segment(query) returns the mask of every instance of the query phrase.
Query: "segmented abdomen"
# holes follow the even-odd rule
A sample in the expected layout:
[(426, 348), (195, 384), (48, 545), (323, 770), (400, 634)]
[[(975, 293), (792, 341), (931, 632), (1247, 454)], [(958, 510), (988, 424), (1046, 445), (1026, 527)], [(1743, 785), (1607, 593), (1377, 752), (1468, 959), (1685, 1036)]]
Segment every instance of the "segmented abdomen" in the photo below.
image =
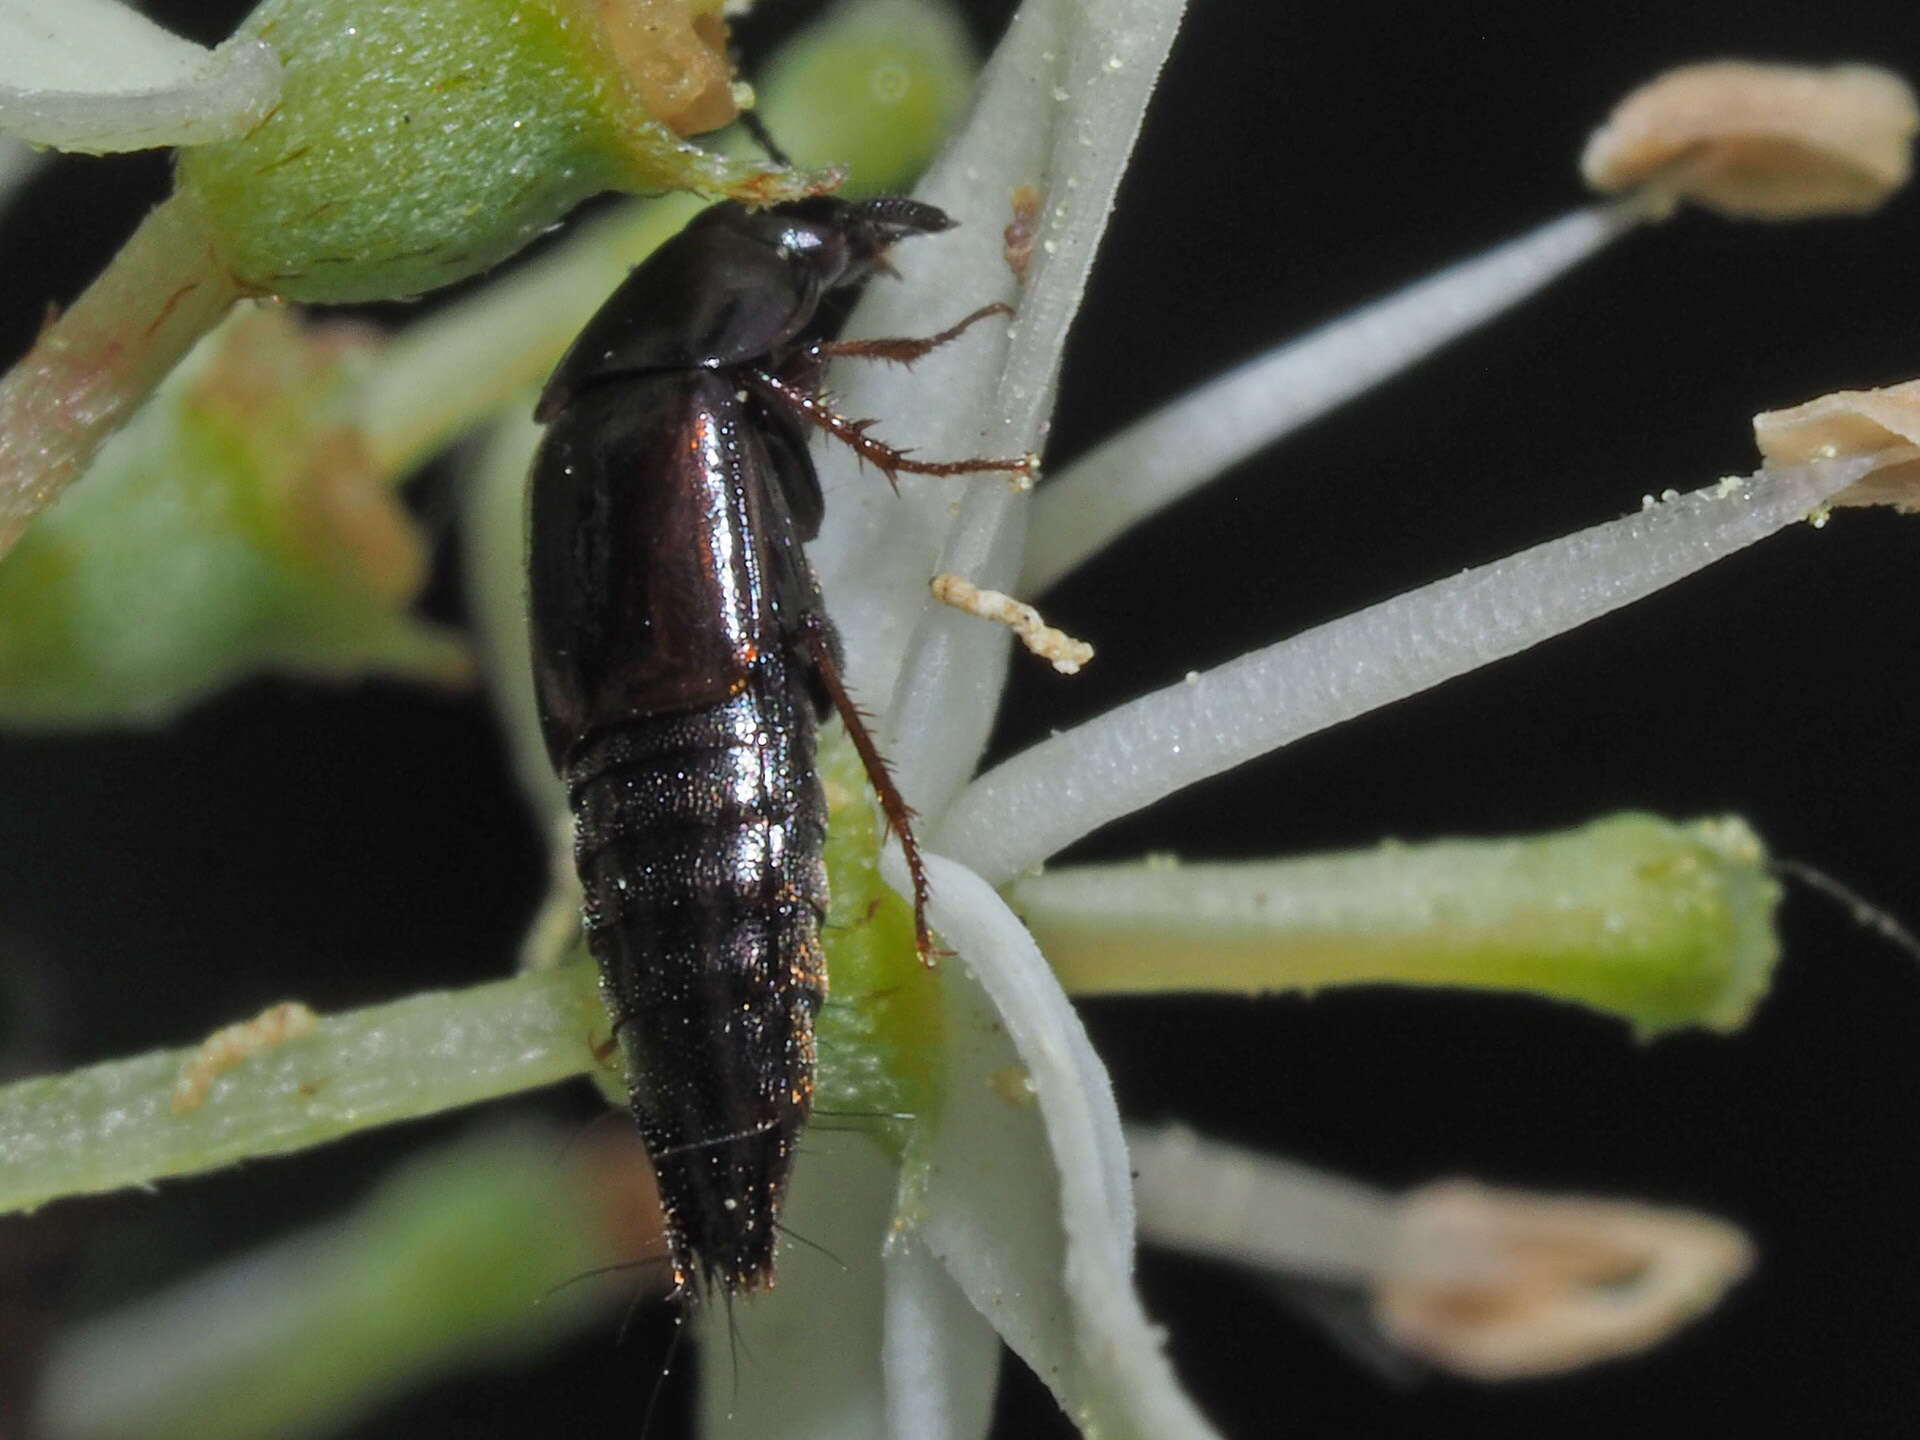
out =
[(741, 692), (711, 708), (637, 719), (596, 732), (575, 748), (563, 773), (576, 820), (576, 863), (585, 891), (586, 930), (627, 1062), (632, 1108), (658, 1176), (673, 1257), (684, 1282), (697, 1256), (705, 1278), (751, 1289), (771, 1277), (776, 1218), (797, 1138), (810, 1112), (814, 1070), (813, 1019), (826, 991), (819, 931), (829, 897), (823, 860), (826, 806), (814, 768), (816, 714), (783, 655), (768, 652), (757, 659)]

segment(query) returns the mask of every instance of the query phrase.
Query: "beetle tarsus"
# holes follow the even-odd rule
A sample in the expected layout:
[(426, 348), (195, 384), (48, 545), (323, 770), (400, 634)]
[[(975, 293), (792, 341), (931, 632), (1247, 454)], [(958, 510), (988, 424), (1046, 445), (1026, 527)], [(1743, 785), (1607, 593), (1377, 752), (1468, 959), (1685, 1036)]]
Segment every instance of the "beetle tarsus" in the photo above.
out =
[(902, 337), (825, 341), (810, 347), (810, 355), (817, 360), (829, 358), (875, 358), (908, 366), (932, 351), (956, 339), (977, 322), (994, 315), (1014, 316), (1013, 307), (1004, 302), (993, 302), (979, 308), (948, 329), (926, 337)]
[(936, 476), (954, 476), (997, 472), (1030, 475), (1034, 467), (1034, 457), (1006, 458), (972, 458), (954, 461), (934, 462), (911, 459), (911, 450), (893, 447), (867, 434), (875, 419), (852, 419), (835, 413), (818, 395), (762, 369), (748, 372), (744, 378), (749, 388), (757, 392), (764, 403), (782, 407), (833, 436), (881, 471), (897, 494), (900, 473)]

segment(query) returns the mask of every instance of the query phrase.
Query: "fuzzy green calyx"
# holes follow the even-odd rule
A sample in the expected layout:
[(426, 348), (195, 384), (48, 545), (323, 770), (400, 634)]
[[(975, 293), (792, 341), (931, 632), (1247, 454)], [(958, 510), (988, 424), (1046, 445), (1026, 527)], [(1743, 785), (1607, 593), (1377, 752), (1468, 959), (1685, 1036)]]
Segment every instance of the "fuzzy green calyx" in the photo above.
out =
[(272, 45), (285, 67), (280, 104), (246, 135), (182, 151), (176, 181), (203, 209), (220, 260), (243, 286), (304, 301), (343, 302), (416, 295), (482, 271), (513, 253), (587, 197), (605, 190), (687, 189), (770, 200), (809, 189), (809, 181), (750, 162), (729, 162), (683, 143), (676, 132), (714, 128), (735, 114), (717, 0), (265, 0), (239, 32)]

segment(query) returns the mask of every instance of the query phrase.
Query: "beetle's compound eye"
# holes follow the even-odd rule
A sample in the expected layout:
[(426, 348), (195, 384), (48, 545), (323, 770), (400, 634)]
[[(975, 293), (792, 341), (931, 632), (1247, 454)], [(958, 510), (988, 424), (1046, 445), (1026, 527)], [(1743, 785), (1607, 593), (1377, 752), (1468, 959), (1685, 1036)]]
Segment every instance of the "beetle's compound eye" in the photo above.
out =
[(897, 240), (948, 229), (955, 223), (939, 208), (903, 197), (883, 197), (851, 202), (832, 197), (815, 197), (774, 207), (758, 218), (775, 226), (767, 239), (783, 259), (802, 266), (827, 290), (859, 283), (876, 270), (885, 270), (885, 253)]

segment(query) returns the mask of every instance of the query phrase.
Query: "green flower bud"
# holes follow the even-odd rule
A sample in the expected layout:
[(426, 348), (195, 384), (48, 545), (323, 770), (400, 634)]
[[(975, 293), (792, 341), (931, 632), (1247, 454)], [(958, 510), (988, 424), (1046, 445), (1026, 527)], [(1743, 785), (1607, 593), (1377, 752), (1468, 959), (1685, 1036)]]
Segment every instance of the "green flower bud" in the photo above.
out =
[(892, 193), (908, 190), (964, 116), (979, 64), (962, 19), (953, 7), (924, 0), (866, 0), (841, 6), (782, 46), (755, 80), (759, 111), (782, 146), (801, 164), (844, 163), (848, 179), (842, 193), (851, 195)]
[(204, 212), (220, 262), (243, 286), (303, 301), (343, 302), (419, 294), (474, 274), (510, 255), (588, 196), (607, 190), (689, 189), (767, 201), (806, 190), (806, 180), (755, 161), (727, 161), (686, 144), (678, 136), (725, 125), (736, 113), (718, 0), (265, 0), (239, 32), (271, 44), (285, 67), (280, 103), (246, 135), (182, 151), (176, 184)]
[(85, 485), (67, 492), (0, 564), (0, 723), (50, 727), (162, 721), (213, 690), (263, 668), (338, 677), (378, 668), (445, 682), (465, 678), (469, 664), (458, 639), (405, 613), (427, 576), (425, 547), (372, 464), (350, 415), (354, 374), (375, 342), (364, 330), (339, 326), (305, 331), (283, 310), (247, 310), (205, 341), (127, 428), (103, 449)]

